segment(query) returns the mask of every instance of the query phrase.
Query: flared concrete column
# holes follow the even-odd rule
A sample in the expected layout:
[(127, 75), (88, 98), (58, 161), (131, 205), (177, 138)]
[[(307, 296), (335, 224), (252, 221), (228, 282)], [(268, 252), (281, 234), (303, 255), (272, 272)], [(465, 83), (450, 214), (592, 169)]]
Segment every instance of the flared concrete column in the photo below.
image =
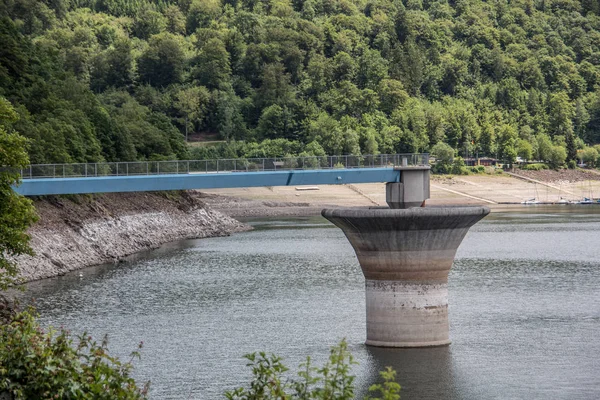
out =
[(366, 280), (366, 302), (367, 336), (366, 344), (385, 347), (418, 347), (446, 345), (450, 343), (448, 321), (448, 296), (447, 287), (448, 275), (458, 248), (469, 228), (489, 213), (489, 209), (485, 207), (433, 207), (427, 208), (393, 209), (326, 209), (321, 212), (323, 216), (341, 228), (354, 248)]

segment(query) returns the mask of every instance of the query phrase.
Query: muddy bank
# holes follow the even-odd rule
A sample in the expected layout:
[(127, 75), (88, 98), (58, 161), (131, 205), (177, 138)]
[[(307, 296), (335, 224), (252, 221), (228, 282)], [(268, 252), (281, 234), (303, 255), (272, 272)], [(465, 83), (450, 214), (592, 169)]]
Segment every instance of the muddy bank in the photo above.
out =
[(236, 197), (205, 193), (198, 193), (198, 195), (210, 208), (234, 218), (268, 217), (287, 216), (297, 216), (299, 217), (320, 215), (321, 211), (324, 207), (322, 205), (303, 202), (280, 201), (264, 200), (255, 200), (242, 197)]
[(70, 198), (49, 197), (34, 200), (40, 218), (39, 222), (30, 228), (31, 246), (37, 254), (33, 257), (25, 256), (18, 259), (22, 281), (30, 281), (59, 275), (88, 266), (118, 261), (122, 258), (137, 252), (156, 248), (165, 243), (185, 239), (221, 236), (249, 229), (247, 225), (210, 208), (193, 192), (172, 193), (128, 193), (81, 196)]
[[(518, 171), (513, 175), (506, 173), (489, 175), (483, 174), (454, 176), (450, 175), (431, 175), (431, 197), (425, 204), (434, 206), (449, 205), (485, 205), (494, 209), (505, 209), (507, 205), (517, 205), (534, 198), (539, 201), (549, 203), (567, 200), (576, 202), (584, 198), (600, 198), (600, 171), (595, 170), (527, 171)], [(385, 183), (364, 183), (347, 185), (322, 185), (314, 186), (315, 190), (307, 190), (301, 187), (270, 187), (213, 189), (204, 191), (207, 197), (203, 199), (213, 208), (233, 217), (259, 217), (320, 215), (321, 209), (335, 207), (361, 207), (386, 206), (385, 195)]]

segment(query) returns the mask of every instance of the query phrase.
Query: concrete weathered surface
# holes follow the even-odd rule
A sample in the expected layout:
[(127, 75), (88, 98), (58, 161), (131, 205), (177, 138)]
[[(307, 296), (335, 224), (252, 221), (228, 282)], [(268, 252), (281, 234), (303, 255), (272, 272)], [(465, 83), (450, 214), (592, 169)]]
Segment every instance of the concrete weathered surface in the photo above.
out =
[(458, 248), (469, 228), (488, 214), (490, 210), (486, 207), (428, 207), (426, 208), (394, 209), (326, 209), (321, 212), (323, 216), (341, 228), (354, 248), (366, 280), (367, 345), (386, 347), (416, 347), (449, 345), (447, 282), (448, 275)]
[(400, 182), (386, 183), (386, 201), (390, 208), (396, 209), (403, 208), (418, 207), (422, 205), (424, 201), (430, 197), (430, 166), (420, 166), (418, 167), (396, 167), (395, 170), (401, 171)]

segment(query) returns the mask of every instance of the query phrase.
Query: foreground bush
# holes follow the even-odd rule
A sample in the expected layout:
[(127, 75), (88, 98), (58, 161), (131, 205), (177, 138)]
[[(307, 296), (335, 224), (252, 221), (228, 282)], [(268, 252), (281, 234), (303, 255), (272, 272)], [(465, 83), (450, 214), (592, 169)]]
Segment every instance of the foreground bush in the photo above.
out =
[[(324, 400), (346, 400), (355, 398), (354, 376), (350, 374), (350, 366), (356, 363), (347, 349), (347, 344), (344, 339), (340, 344), (331, 349), (329, 358), (323, 367), (319, 368), (312, 365), (310, 357), (300, 365), (301, 369), (298, 373), (299, 379), (286, 379), (281, 376), (289, 369), (282, 364), (280, 357), (273, 355), (268, 355), (264, 352), (248, 354), (244, 357), (249, 360), (248, 366), (252, 368), (253, 378), (248, 388), (239, 388), (225, 393), (226, 398), (230, 400), (285, 400), (298, 399), (307, 400), (311, 399)], [(366, 397), (372, 400), (395, 400), (400, 399), (399, 391), (401, 387), (395, 380), (396, 372), (389, 367), (380, 373), (385, 383), (372, 385), (368, 391), (380, 397)]]
[(85, 333), (78, 338), (78, 345), (74, 346), (73, 340), (68, 331), (62, 329), (58, 331), (50, 330), (46, 332), (41, 328), (31, 311), (16, 313), (9, 322), (0, 326), (0, 394), (9, 393), (15, 399), (146, 399), (149, 383), (140, 389), (130, 375), (133, 359), (140, 356), (138, 352), (133, 352), (129, 361), (124, 363), (108, 354), (106, 337), (99, 345)]
[[(134, 400), (147, 398), (149, 383), (140, 388), (130, 376), (133, 358), (139, 358), (139, 352), (133, 352), (129, 361), (124, 363), (108, 354), (106, 337), (99, 345), (85, 333), (79, 337), (77, 347), (67, 330), (44, 332), (31, 310), (15, 314), (7, 321), (0, 325), (0, 397), (18, 400), (41, 399), (78, 399), (111, 400), (115, 399)], [(354, 376), (350, 374), (351, 365), (356, 364), (344, 341), (332, 348), (327, 362), (320, 368), (313, 366), (309, 356), (298, 373), (299, 379), (287, 379), (282, 376), (289, 369), (282, 364), (280, 357), (262, 352), (246, 355), (254, 377), (247, 388), (241, 388), (225, 393), (225, 397), (230, 400), (289, 400), (293, 399), (346, 400), (355, 398)], [(385, 382), (370, 386), (369, 392), (378, 397), (366, 397), (371, 400), (398, 400), (401, 386), (395, 381), (396, 372), (389, 367), (380, 374)]]

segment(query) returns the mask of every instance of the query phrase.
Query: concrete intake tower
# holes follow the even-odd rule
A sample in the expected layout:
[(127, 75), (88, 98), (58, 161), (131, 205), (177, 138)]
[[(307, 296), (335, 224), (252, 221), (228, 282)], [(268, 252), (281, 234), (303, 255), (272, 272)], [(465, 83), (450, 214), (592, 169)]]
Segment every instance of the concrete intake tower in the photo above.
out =
[(450, 269), (459, 246), (470, 227), (488, 214), (490, 210), (486, 207), (420, 207), (429, 196), (429, 167), (401, 167), (401, 178), (399, 183), (388, 183), (386, 189), (389, 208), (361, 209), (324, 209), (322, 215), (343, 230), (355, 251), (366, 280), (367, 345), (386, 347), (419, 347), (449, 345), (449, 340), (447, 280)]

